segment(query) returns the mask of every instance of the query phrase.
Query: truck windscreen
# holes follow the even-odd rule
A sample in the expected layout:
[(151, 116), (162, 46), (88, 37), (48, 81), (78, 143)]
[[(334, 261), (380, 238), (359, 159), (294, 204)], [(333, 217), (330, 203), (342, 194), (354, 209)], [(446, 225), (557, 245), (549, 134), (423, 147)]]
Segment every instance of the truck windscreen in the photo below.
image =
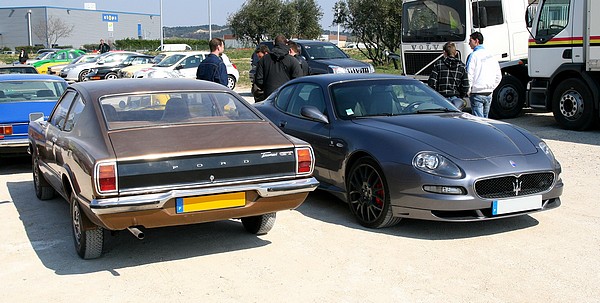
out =
[(446, 0), (427, 0), (425, 1), (404, 2), (403, 7), (403, 19), (402, 42), (435, 42), (458, 41), (464, 40), (466, 31), (465, 22), (466, 9), (464, 1)]

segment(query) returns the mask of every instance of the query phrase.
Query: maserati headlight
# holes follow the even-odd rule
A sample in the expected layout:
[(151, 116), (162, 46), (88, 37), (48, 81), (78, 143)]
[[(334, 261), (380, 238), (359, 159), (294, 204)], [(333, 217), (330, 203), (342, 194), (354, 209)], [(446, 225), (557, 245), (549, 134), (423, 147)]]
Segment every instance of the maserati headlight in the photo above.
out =
[(437, 153), (433, 152), (419, 152), (413, 159), (412, 163), (414, 167), (424, 172), (435, 175), (444, 177), (457, 179), (463, 177), (463, 173), (459, 167), (455, 164), (445, 157)]
[(61, 70), (61, 71), (65, 73), (69, 72), (72, 68), (73, 70), (73, 67), (66, 67)]
[(544, 141), (540, 141), (538, 145), (539, 145), (540, 149), (552, 160), (554, 160), (555, 159), (553, 154), (551, 150)]
[(371, 64), (369, 64), (369, 73), (375, 73), (375, 69), (373, 65)]

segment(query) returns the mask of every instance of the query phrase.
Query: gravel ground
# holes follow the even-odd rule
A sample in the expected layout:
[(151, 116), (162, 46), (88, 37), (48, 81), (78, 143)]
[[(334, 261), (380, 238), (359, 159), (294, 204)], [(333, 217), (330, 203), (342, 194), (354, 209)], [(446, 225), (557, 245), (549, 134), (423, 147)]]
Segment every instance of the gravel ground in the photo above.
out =
[(527, 112), (522, 116), (508, 121), (530, 130), (547, 141), (562, 165), (565, 186), (561, 208), (532, 215), (493, 221), (461, 224), (406, 220), (391, 228), (376, 230), (365, 229), (355, 223), (345, 204), (322, 192), (314, 192), (298, 210), (279, 212), (274, 229), (267, 235), (257, 237), (244, 232), (239, 221), (230, 221), (148, 230), (144, 241), (139, 241), (125, 231), (117, 234), (107, 243), (107, 253), (100, 259), (85, 261), (78, 258), (73, 248), (67, 202), (58, 198), (48, 201), (36, 200), (33, 189), (28, 158), (6, 160), (0, 163), (0, 292), (4, 294), (6, 302), (345, 302), (600, 302), (600, 235), (600, 212), (597, 207), (600, 172), (600, 131), (574, 132), (559, 129), (550, 114)]

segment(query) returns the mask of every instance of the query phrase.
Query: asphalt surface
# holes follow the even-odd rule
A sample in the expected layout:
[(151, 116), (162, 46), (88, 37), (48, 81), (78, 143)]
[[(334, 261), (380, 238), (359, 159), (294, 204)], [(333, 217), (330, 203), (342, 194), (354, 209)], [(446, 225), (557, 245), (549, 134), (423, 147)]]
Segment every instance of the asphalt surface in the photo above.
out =
[(600, 302), (600, 213), (598, 205), (600, 178), (600, 130), (573, 132), (559, 129), (550, 114), (527, 112), (522, 116), (508, 121), (530, 130), (547, 141), (562, 165), (565, 186), (561, 208), (516, 218), (473, 223), (447, 223), (407, 220), (394, 227), (377, 230), (365, 229), (356, 223), (345, 204), (323, 192), (315, 192), (296, 210), (279, 212), (273, 229), (268, 235), (256, 236), (246, 233), (238, 220), (146, 230), (146, 238), (139, 241), (126, 231), (110, 236), (103, 258), (85, 261), (78, 257), (73, 247), (68, 205), (61, 197), (46, 201), (38, 201), (33, 191), (30, 160), (26, 157), (0, 160), (0, 292), (5, 302)]

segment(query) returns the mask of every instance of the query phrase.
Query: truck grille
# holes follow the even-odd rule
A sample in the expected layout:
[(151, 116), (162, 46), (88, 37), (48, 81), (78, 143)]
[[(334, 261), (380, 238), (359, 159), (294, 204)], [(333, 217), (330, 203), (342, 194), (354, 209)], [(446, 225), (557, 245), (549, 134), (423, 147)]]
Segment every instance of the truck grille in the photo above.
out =
[(487, 199), (492, 199), (505, 198), (530, 195), (548, 191), (554, 182), (554, 174), (551, 172), (546, 172), (542, 173), (525, 174), (518, 176), (506, 176), (475, 181), (475, 189), (478, 196)]
[[(421, 69), (426, 65), (435, 60), (441, 53), (439, 52), (432, 53), (430, 52), (419, 52), (415, 53), (405, 53), (405, 73), (408, 75), (413, 75)], [(433, 67), (433, 64), (419, 74), (428, 76), (430, 74)]]
[(345, 69), (349, 73), (369, 73), (369, 68), (367, 67), (350, 67)]

